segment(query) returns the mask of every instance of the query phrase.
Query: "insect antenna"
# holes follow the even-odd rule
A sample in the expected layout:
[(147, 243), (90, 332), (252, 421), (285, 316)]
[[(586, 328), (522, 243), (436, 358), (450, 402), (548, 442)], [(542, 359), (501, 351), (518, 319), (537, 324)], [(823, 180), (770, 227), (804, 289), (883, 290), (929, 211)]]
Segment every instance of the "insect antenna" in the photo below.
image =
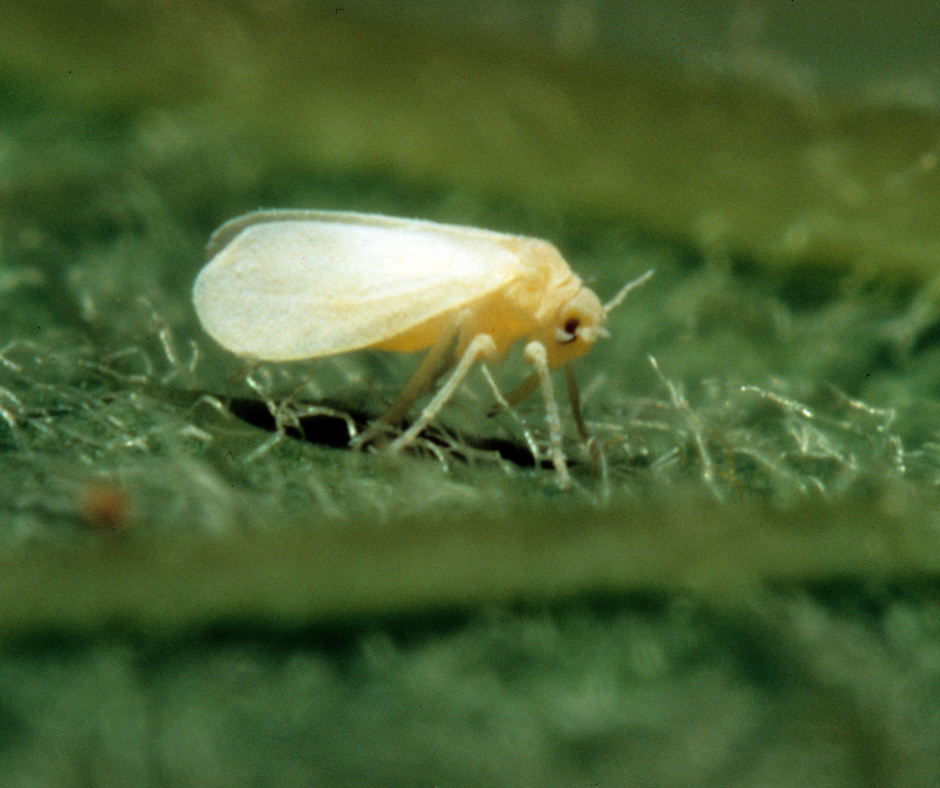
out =
[(603, 305), (604, 313), (608, 314), (619, 305), (631, 291), (642, 285), (652, 277), (654, 273), (654, 269), (650, 269), (639, 277), (623, 286), (619, 292), (609, 301)]

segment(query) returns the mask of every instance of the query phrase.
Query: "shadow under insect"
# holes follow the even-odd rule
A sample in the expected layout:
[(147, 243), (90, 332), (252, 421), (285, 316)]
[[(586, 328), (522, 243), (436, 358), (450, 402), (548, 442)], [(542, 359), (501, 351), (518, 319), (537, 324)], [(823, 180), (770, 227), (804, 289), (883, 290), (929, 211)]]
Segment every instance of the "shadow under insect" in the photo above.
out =
[[(290, 438), (322, 446), (340, 449), (351, 448), (355, 437), (365, 432), (374, 421), (374, 415), (333, 402), (298, 404), (289, 419), (278, 419), (279, 406), (275, 403), (247, 397), (217, 398), (232, 415), (250, 425), (269, 432), (280, 432)], [(507, 438), (474, 436), (465, 432), (430, 428), (422, 434), (423, 440), (413, 444), (409, 450), (422, 454), (435, 454), (434, 447), (447, 452), (449, 456), (467, 458), (469, 454), (491, 453), (519, 467), (529, 468), (537, 466), (535, 459), (529, 448), (522, 443)], [(553, 468), (551, 459), (545, 458), (538, 461), (538, 466), (548, 469)], [(400, 428), (407, 429), (410, 423), (404, 422)], [(577, 460), (569, 460), (570, 464), (578, 465)]]

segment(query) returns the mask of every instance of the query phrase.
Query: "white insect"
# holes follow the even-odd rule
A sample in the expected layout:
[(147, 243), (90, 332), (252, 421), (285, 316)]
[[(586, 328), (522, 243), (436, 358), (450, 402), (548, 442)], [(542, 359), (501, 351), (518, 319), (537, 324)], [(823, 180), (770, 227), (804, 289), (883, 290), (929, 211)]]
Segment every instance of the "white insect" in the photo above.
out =
[(209, 261), (197, 277), (193, 291), (194, 307), (206, 331), (226, 349), (254, 360), (283, 361), (317, 358), (366, 348), (404, 352), (430, 351), (402, 392), (380, 418), (378, 425), (395, 425), (403, 419), (417, 399), (430, 390), (447, 370), (454, 370), (407, 431), (391, 442), (393, 451), (407, 446), (437, 415), (477, 361), (501, 359), (516, 341), (528, 337), (522, 358), (535, 369), (531, 376), (503, 399), (503, 407), (519, 402), (541, 387), (545, 402), (552, 460), (562, 487), (571, 483), (562, 447), (561, 424), (549, 372), (565, 365), (574, 414), (580, 432), (585, 433), (577, 404), (577, 390), (567, 365), (608, 333), (603, 327), (607, 313), (652, 272), (627, 285), (607, 306), (572, 272), (555, 247), (546, 241), (460, 226), (347, 212), (274, 210), (255, 212), (227, 222), (214, 233), (207, 248)]

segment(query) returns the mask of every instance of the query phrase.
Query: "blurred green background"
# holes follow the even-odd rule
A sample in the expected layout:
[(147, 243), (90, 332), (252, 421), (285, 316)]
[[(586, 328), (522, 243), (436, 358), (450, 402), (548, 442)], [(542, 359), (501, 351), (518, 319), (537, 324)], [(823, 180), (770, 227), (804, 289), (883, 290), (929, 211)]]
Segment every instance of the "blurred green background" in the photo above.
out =
[[(0, 41), (0, 775), (3, 785), (231, 786), (936, 785), (938, 769), (940, 389), (936, 264), (940, 247), (938, 7), (930, 3), (672, 2), (315, 3), (292, 0), (209, 2), (6, 2)], [(209, 233), (228, 218), (264, 206), (374, 211), (547, 237), (603, 299), (650, 267), (657, 275), (610, 316), (611, 337), (577, 363), (593, 449), (564, 421), (575, 489), (560, 493), (550, 468), (531, 467), (520, 425), (510, 417), (486, 418), (490, 394), (475, 374), (422, 450), (403, 457), (353, 452), (268, 431), (233, 414), (230, 397), (294, 418), (313, 402), (368, 417), (393, 398), (419, 359), (367, 353), (247, 371), (199, 330), (189, 297)], [(547, 438), (537, 397), (518, 412), (541, 445)], [(509, 388), (523, 372), (514, 357), (496, 375)]]

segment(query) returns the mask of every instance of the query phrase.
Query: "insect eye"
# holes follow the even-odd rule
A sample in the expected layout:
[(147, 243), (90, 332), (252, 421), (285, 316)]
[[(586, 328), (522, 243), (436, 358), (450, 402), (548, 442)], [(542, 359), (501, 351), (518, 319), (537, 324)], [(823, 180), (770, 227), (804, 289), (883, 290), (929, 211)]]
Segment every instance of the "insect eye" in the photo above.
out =
[(572, 317), (565, 320), (562, 326), (557, 329), (555, 335), (556, 340), (561, 344), (566, 344), (574, 341), (577, 337), (577, 331), (580, 326), (580, 322), (576, 317)]

